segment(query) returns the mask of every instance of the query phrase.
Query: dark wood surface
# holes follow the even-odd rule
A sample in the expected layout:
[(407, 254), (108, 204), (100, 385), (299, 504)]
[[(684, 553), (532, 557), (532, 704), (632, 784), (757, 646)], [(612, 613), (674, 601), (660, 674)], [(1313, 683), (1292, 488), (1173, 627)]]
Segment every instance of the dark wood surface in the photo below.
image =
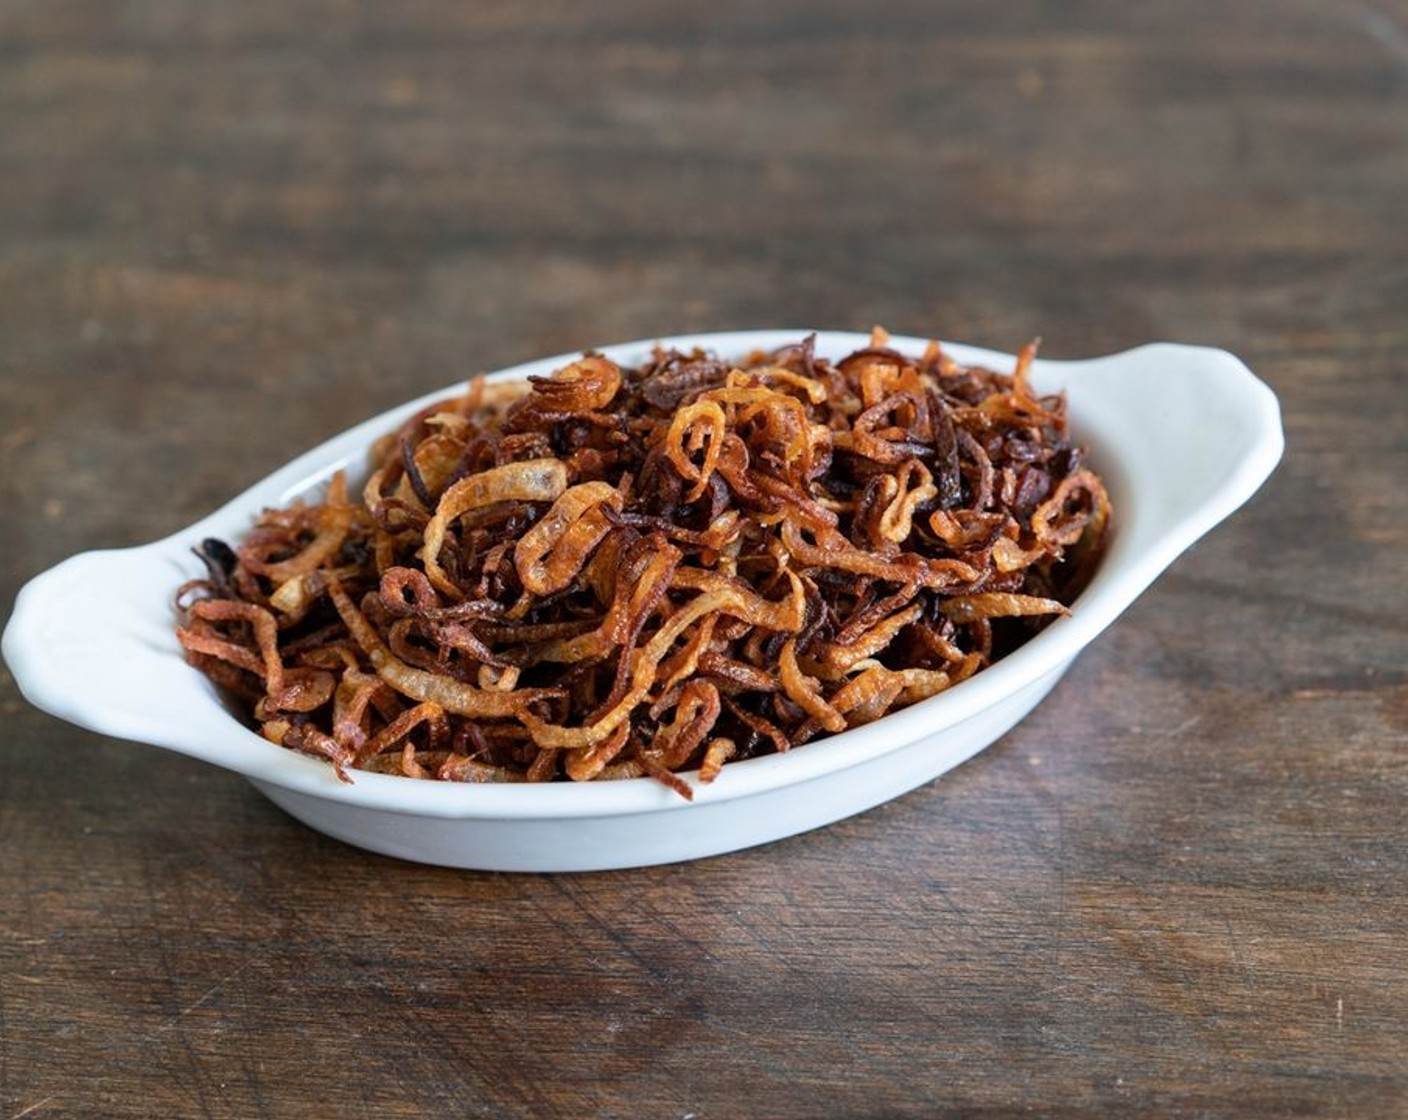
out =
[(290, 822), (240, 779), (189, 760), (77, 731), (29, 708), (0, 673), (0, 1117), (863, 1117), (1007, 1115), (1408, 1116), (1408, 362), (1408, 6), (1401, 2), (744, 4), (13, 2), (0, 5), (0, 595), (74, 551), (142, 542), (181, 527), (313, 442), (408, 396), (520, 359), (655, 333), (777, 325), (891, 328), (1011, 349), (1039, 333), (1049, 356), (1084, 356), (1163, 338), (1235, 349), (1281, 395), (1290, 448), (1262, 494), (1182, 560), (1081, 659), (1050, 699), (1005, 740), (943, 780), (856, 819), (760, 849), (690, 865), (570, 877), (479, 874), (412, 866), (347, 848)]

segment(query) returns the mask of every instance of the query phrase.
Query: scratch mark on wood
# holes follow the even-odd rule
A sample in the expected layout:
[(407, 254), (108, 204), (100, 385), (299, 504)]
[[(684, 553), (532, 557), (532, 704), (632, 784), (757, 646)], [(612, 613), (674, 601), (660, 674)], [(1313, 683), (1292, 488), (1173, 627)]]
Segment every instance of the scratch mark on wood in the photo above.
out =
[(49, 1096), (23, 1109), (19, 1112), (14, 1114), (11, 1120), (20, 1120), (24, 1117), (32, 1114), (51, 1103), (56, 1099), (54, 1096)]
[(173, 1016), (171, 1020), (151, 1033), (147, 1038), (148, 1042), (153, 1041), (161, 1035), (177, 1028), (185, 1017), (203, 1005), (213, 997), (225, 986), (241, 974), (248, 966), (247, 962), (218, 981), (202, 995)]

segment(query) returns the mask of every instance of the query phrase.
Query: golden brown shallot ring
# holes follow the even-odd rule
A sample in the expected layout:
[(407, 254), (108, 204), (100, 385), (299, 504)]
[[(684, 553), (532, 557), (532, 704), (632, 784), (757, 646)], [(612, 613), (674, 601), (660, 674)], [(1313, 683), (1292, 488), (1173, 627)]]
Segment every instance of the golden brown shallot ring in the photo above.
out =
[(524, 589), (534, 595), (546, 596), (563, 589), (572, 583), (593, 551), (612, 528), (600, 506), (620, 511), (623, 495), (607, 482), (586, 482), (569, 488), (560, 495), (546, 515), (521, 537), (514, 549), (514, 564)]
[(446, 574), (438, 561), (447, 529), (457, 519), (472, 510), (507, 501), (555, 501), (568, 486), (568, 473), (565, 466), (556, 459), (537, 459), (512, 463), (461, 479), (444, 492), (424, 532), (423, 560), (426, 576), (438, 590), (454, 599), (462, 598), (462, 591)]
[[(666, 454), (682, 478), (695, 484), (685, 497), (685, 502), (693, 502), (703, 495), (719, 459), (727, 424), (723, 408), (714, 399), (704, 399), (679, 409), (665, 437)], [(690, 457), (701, 450), (705, 453), (703, 463), (697, 467)]]

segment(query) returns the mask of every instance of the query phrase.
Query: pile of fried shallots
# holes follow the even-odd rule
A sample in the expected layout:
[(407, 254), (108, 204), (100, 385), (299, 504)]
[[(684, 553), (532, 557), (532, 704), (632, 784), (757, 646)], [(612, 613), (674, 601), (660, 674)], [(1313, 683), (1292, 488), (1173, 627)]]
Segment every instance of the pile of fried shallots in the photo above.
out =
[(427, 408), (376, 444), (359, 500), (339, 474), (318, 503), (267, 511), (237, 547), (210, 539), (198, 550), (209, 573), (178, 591), (179, 636), (191, 663), (240, 700), (269, 741), (329, 760), (344, 779), (355, 769), (465, 782), (654, 777), (690, 797), (681, 770), (709, 783), (727, 761), (783, 751), (873, 720), (960, 683), (1067, 609), (1096, 564), (1110, 513), (1105, 489), (1068, 438), (1064, 397), (1035, 395), (1027, 378), (1036, 345), (1024, 348), (1011, 375), (957, 365), (936, 343), (917, 356), (898, 353), (878, 328), (869, 345), (834, 363), (815, 354), (814, 339), (729, 362), (709, 353), (657, 350), (642, 368), (625, 368), (594, 354), (526, 384), (472, 382), (464, 395)]

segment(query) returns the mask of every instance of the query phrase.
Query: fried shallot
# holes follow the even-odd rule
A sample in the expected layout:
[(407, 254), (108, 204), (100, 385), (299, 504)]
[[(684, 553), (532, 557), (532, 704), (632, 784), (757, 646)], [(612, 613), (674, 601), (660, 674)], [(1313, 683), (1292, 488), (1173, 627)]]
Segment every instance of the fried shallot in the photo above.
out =
[(328, 761), (345, 781), (353, 769), (459, 782), (526, 782), (651, 777), (690, 797), (682, 771), (710, 783), (735, 762), (836, 734), (943, 691), (1010, 651), (1066, 611), (1090, 577), (1106, 537), (1111, 503), (1068, 431), (1064, 394), (1036, 395), (1029, 381), (1035, 343), (1023, 349), (1011, 374), (959, 365), (936, 343), (917, 356), (900, 353), (877, 327), (869, 345), (833, 363), (815, 354), (815, 338), (735, 359), (659, 348), (637, 369), (591, 353), (550, 376), (515, 385), (474, 380), (465, 394), (425, 409), (374, 445), (360, 502), (339, 472), (319, 500), (265, 511), (243, 543), (205, 542), (197, 552), (208, 572), (177, 592), (178, 634), (189, 662), (234, 696), (266, 739)]

